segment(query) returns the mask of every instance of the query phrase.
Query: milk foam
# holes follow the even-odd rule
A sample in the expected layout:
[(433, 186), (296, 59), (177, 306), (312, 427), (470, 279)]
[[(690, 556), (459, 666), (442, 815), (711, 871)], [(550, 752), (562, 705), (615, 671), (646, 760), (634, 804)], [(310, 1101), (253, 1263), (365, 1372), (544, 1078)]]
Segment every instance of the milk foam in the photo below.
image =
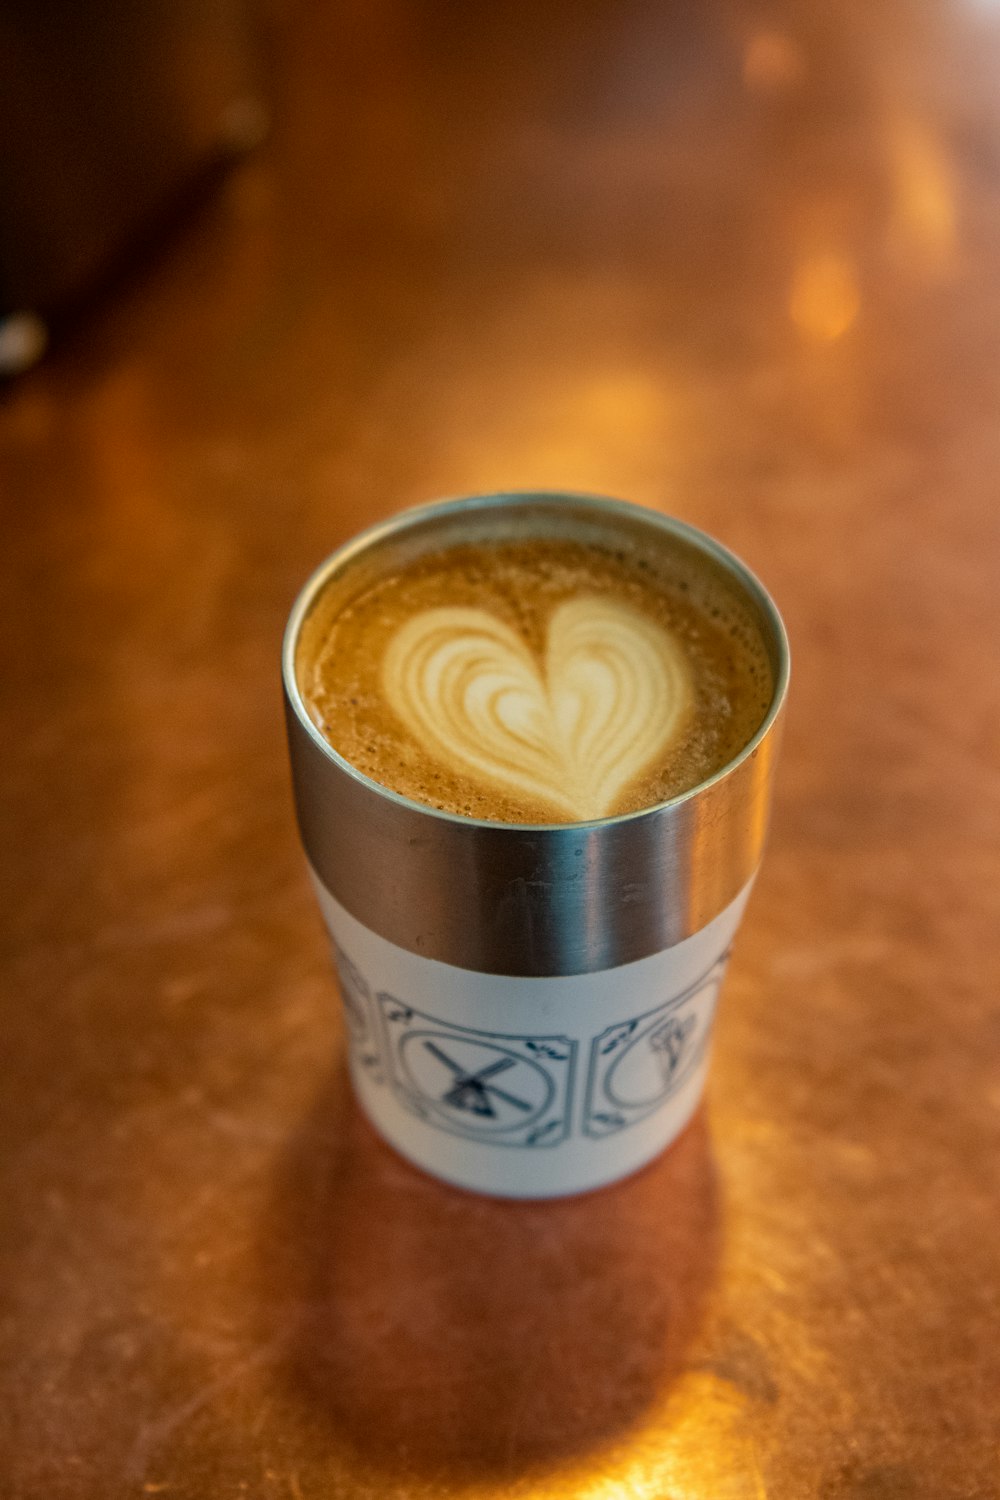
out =
[(451, 770), (468, 774), (487, 787), (517, 791), (576, 821), (605, 817), (628, 785), (678, 738), (692, 706), (691, 673), (683, 648), (664, 628), (617, 600), (582, 596), (558, 605), (549, 618), (544, 655), (539, 661), (516, 631), (483, 608), (445, 607), (426, 609), (406, 621), (391, 639), (383, 657), (381, 679), (385, 698), (424, 749)]

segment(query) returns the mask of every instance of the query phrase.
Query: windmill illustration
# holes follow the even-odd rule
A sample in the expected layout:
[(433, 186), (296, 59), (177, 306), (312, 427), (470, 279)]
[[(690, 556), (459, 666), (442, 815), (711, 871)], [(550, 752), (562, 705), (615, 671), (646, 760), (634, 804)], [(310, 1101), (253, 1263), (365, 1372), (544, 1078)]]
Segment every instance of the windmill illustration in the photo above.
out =
[(434, 1041), (425, 1039), (423, 1047), (446, 1067), (452, 1076), (452, 1082), (440, 1098), (440, 1102), (454, 1109), (469, 1111), (477, 1116), (496, 1119), (499, 1114), (494, 1101), (523, 1112), (533, 1113), (535, 1106), (491, 1082), (494, 1077), (516, 1065), (516, 1060), (509, 1056), (500, 1058), (471, 1073), (451, 1057)]

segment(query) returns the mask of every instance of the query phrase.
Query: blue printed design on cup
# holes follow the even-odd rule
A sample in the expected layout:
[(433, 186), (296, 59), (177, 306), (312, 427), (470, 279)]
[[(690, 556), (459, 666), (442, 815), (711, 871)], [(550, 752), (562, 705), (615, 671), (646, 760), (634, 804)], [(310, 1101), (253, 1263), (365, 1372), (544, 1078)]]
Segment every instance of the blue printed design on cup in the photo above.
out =
[(352, 1057), (367, 1070), (375, 1081), (384, 1083), (384, 1073), (375, 1021), (372, 1012), (372, 991), (366, 979), (351, 959), (336, 941), (331, 940)]
[(526, 1036), (488, 1032), (439, 1020), (381, 991), (377, 997), (383, 1021), (390, 1082), (398, 1099), (425, 1123), (462, 1138), (508, 1147), (531, 1148), (558, 1145), (569, 1133), (577, 1043), (563, 1036)]
[(729, 953), (722, 955), (701, 979), (677, 996), (640, 1015), (606, 1028), (591, 1043), (584, 1107), (584, 1132), (592, 1137), (605, 1137), (644, 1119), (667, 1101), (693, 1076), (707, 1053), (716, 1003)]

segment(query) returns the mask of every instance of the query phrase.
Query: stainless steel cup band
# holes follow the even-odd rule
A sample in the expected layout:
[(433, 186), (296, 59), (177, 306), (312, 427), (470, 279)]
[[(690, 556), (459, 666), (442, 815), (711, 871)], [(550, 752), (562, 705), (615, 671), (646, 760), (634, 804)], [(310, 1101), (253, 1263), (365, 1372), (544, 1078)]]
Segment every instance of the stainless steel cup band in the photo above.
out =
[[(365, 926), (403, 949), (469, 970), (517, 976), (572, 975), (617, 967), (668, 948), (702, 928), (734, 899), (757, 871), (766, 832), (773, 767), (788, 675), (788, 647), (780, 617), (765, 590), (740, 561), (710, 538), (681, 522), (624, 502), (571, 494), (514, 493), (446, 501), (402, 513), (362, 534), (330, 557), (306, 584), (291, 613), (283, 649), (283, 678), (296, 806), (303, 843), (314, 871), (336, 900)], [(537, 826), (490, 823), (440, 812), (393, 793), (356, 770), (334, 751), (309, 717), (296, 680), (295, 655), (299, 631), (317, 596), (340, 572), (418, 530), (452, 535), (467, 517), (500, 511), (526, 522), (540, 514), (648, 529), (653, 540), (665, 531), (724, 571), (756, 617), (769, 651), (776, 687), (766, 720), (739, 756), (715, 776), (682, 796), (640, 812), (582, 824)]]

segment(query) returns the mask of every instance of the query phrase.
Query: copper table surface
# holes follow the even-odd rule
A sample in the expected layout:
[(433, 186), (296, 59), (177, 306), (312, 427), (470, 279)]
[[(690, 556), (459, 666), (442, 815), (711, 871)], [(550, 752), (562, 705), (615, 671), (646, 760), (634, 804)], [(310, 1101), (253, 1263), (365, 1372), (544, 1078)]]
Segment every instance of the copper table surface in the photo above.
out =
[[(273, 135), (0, 406), (3, 502), (3, 1082), (0, 1494), (15, 1499), (579, 1496), (586, 1500), (902, 1500), (1000, 1496), (1000, 1251), (998, 1247), (1000, 800), (997, 646), (1000, 628), (1000, 11), (984, 3), (520, 5), (476, 10), (386, 0), (372, 5), (286, 5), (269, 10)], [(666, 509), (710, 530), (746, 557), (782, 604), (794, 647), (793, 687), (771, 843), (726, 984), (707, 1110), (660, 1161), (611, 1190), (554, 1204), (505, 1204), (450, 1190), (411, 1170), (375, 1138), (349, 1099), (328, 953), (293, 829), (278, 688), (278, 637), (307, 570), (359, 525), (433, 495), (536, 485), (608, 491)]]

